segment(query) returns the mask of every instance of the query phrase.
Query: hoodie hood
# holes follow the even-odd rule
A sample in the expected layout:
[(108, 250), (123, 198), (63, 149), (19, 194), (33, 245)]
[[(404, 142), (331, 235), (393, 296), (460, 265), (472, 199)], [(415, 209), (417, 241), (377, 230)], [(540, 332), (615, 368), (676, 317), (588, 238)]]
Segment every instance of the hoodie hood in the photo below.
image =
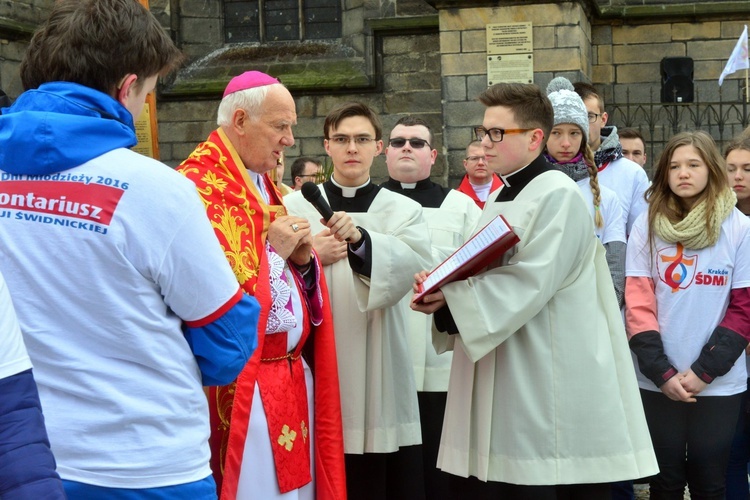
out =
[(133, 147), (137, 142), (132, 114), (115, 99), (101, 92), (78, 84), (67, 82), (51, 82), (23, 93), (10, 108), (5, 108), (0, 116), (0, 142), (4, 147), (0, 149), (0, 170), (14, 174), (40, 175), (55, 173), (75, 167), (115, 149)]

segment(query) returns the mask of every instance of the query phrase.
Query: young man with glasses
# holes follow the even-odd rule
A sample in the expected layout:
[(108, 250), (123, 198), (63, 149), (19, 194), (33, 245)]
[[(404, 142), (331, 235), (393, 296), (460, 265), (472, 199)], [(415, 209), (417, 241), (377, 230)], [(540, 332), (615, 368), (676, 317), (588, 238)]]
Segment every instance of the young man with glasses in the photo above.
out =
[(604, 110), (604, 101), (594, 86), (584, 82), (576, 82), (573, 87), (582, 99), (588, 111), (589, 129), (589, 145), (594, 152), (595, 160), (598, 170), (598, 179), (600, 184), (612, 190), (617, 194), (627, 220), (628, 235), (636, 218), (648, 208), (644, 196), (645, 192), (650, 184), (647, 174), (641, 166), (623, 156), (622, 150), (616, 126), (607, 126), (608, 115)]
[[(545, 160), (542, 153), (553, 124), (553, 110), (549, 100), (536, 85), (496, 84), (478, 96), (486, 107), (482, 126), (475, 129), (490, 167), (503, 178), (504, 186), (490, 195), (477, 228), (502, 214), (521, 239), (515, 247), (490, 264), (487, 270), (467, 279), (450, 283), (411, 306), (418, 311), (435, 314), (435, 324), (454, 351), (438, 466), (444, 471), (463, 476), (473, 476), (476, 490), (465, 498), (564, 499), (610, 500), (610, 482), (654, 474), (657, 467), (641, 403), (625, 332), (602, 246), (595, 236), (592, 218), (576, 183)], [(415, 292), (427, 273), (416, 275)]]
[(480, 209), (484, 207), (487, 198), (491, 192), (499, 188), (502, 184), (499, 177), (488, 167), (482, 146), (480, 141), (473, 141), (466, 147), (466, 154), (463, 163), (466, 173), (460, 184), (456, 189), (470, 197)]
[(311, 157), (302, 156), (294, 160), (291, 167), (291, 174), (293, 185), (293, 190), (299, 190), (305, 182), (313, 182), (318, 183), (322, 181), (322, 175), (323, 175), (321, 162)]
[[(469, 197), (455, 190), (444, 187), (430, 180), (431, 169), (437, 157), (437, 150), (432, 147), (434, 139), (428, 124), (422, 119), (406, 115), (398, 121), (390, 134), (389, 144), (385, 152), (389, 179), (380, 186), (403, 195), (419, 203), (423, 209), (423, 214), (429, 228), (434, 267), (443, 261), (470, 236), (482, 212)], [(439, 356), (432, 342), (432, 317), (413, 311), (409, 308), (411, 292), (401, 300), (408, 322), (406, 338), (411, 352), (418, 395), (422, 437), (423, 460), (427, 498), (436, 500), (459, 498), (464, 492), (465, 479), (440, 471), (436, 466), (446, 400), (452, 355), (443, 348)]]
[[(340, 106), (329, 113), (324, 122), (324, 146), (333, 163), (332, 177), (320, 186), (321, 196), (328, 201), (335, 214), (325, 223), (314, 207), (296, 191), (284, 199), (290, 212), (308, 219), (314, 233), (322, 232), (313, 245), (323, 262), (330, 262), (324, 269), (329, 288), (337, 348), (344, 436), (348, 498), (356, 499), (424, 498), (420, 426), (416, 387), (406, 339), (407, 332), (405, 312), (398, 302), (410, 291), (413, 273), (432, 265), (428, 226), (423, 219), (421, 205), (405, 197), (374, 185), (369, 176), (374, 158), (383, 150), (382, 129), (376, 113), (365, 104), (354, 102)], [(345, 247), (342, 254), (337, 244)]]

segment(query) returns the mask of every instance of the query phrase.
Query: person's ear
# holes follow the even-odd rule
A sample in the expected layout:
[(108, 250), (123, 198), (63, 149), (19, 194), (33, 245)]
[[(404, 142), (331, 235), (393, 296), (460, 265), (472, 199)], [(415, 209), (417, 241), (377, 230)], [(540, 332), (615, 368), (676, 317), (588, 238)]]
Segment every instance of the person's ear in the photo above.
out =
[(438, 153), (436, 149), (432, 149), (431, 152), (430, 157), (431, 155), (431, 165), (435, 165), (434, 164), (438, 155)]
[(374, 156), (376, 156), (380, 155), (383, 150), (383, 146), (384, 144), (382, 140), (378, 140), (376, 144), (377, 147), (376, 152)]
[(116, 95), (117, 100), (125, 107), (128, 108), (128, 103), (131, 96), (131, 90), (135, 91), (134, 86), (139, 77), (135, 74), (128, 74), (123, 77), (117, 86)]
[(602, 112), (601, 114), (602, 126), (606, 126), (608, 118), (608, 114), (606, 112)]
[(544, 132), (538, 128), (533, 130), (530, 137), (529, 150), (534, 152), (544, 145)]
[(233, 112), (232, 117), (232, 126), (237, 134), (243, 135), (246, 122), (249, 118), (245, 110), (240, 107)]

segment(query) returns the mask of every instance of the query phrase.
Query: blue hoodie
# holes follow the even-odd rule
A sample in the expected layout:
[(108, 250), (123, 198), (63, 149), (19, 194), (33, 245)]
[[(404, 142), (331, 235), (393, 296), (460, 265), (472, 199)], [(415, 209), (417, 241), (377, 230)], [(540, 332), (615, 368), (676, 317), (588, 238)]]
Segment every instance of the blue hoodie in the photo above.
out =
[(49, 174), (73, 168), (114, 149), (133, 147), (137, 142), (132, 114), (115, 99), (101, 92), (79, 84), (67, 82), (51, 82), (23, 93), (10, 108), (4, 108), (0, 120), (0, 170), (14, 174), (27, 174), (34, 175)]

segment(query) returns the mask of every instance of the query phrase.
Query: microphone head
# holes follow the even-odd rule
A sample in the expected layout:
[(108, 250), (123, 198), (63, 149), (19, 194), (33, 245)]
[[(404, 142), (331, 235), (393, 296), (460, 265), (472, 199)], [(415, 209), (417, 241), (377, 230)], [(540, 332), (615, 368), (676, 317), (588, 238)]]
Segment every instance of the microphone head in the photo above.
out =
[(321, 197), (320, 189), (315, 183), (311, 181), (307, 181), (301, 186), (301, 190), (302, 194), (307, 201), (312, 202), (317, 199)]

